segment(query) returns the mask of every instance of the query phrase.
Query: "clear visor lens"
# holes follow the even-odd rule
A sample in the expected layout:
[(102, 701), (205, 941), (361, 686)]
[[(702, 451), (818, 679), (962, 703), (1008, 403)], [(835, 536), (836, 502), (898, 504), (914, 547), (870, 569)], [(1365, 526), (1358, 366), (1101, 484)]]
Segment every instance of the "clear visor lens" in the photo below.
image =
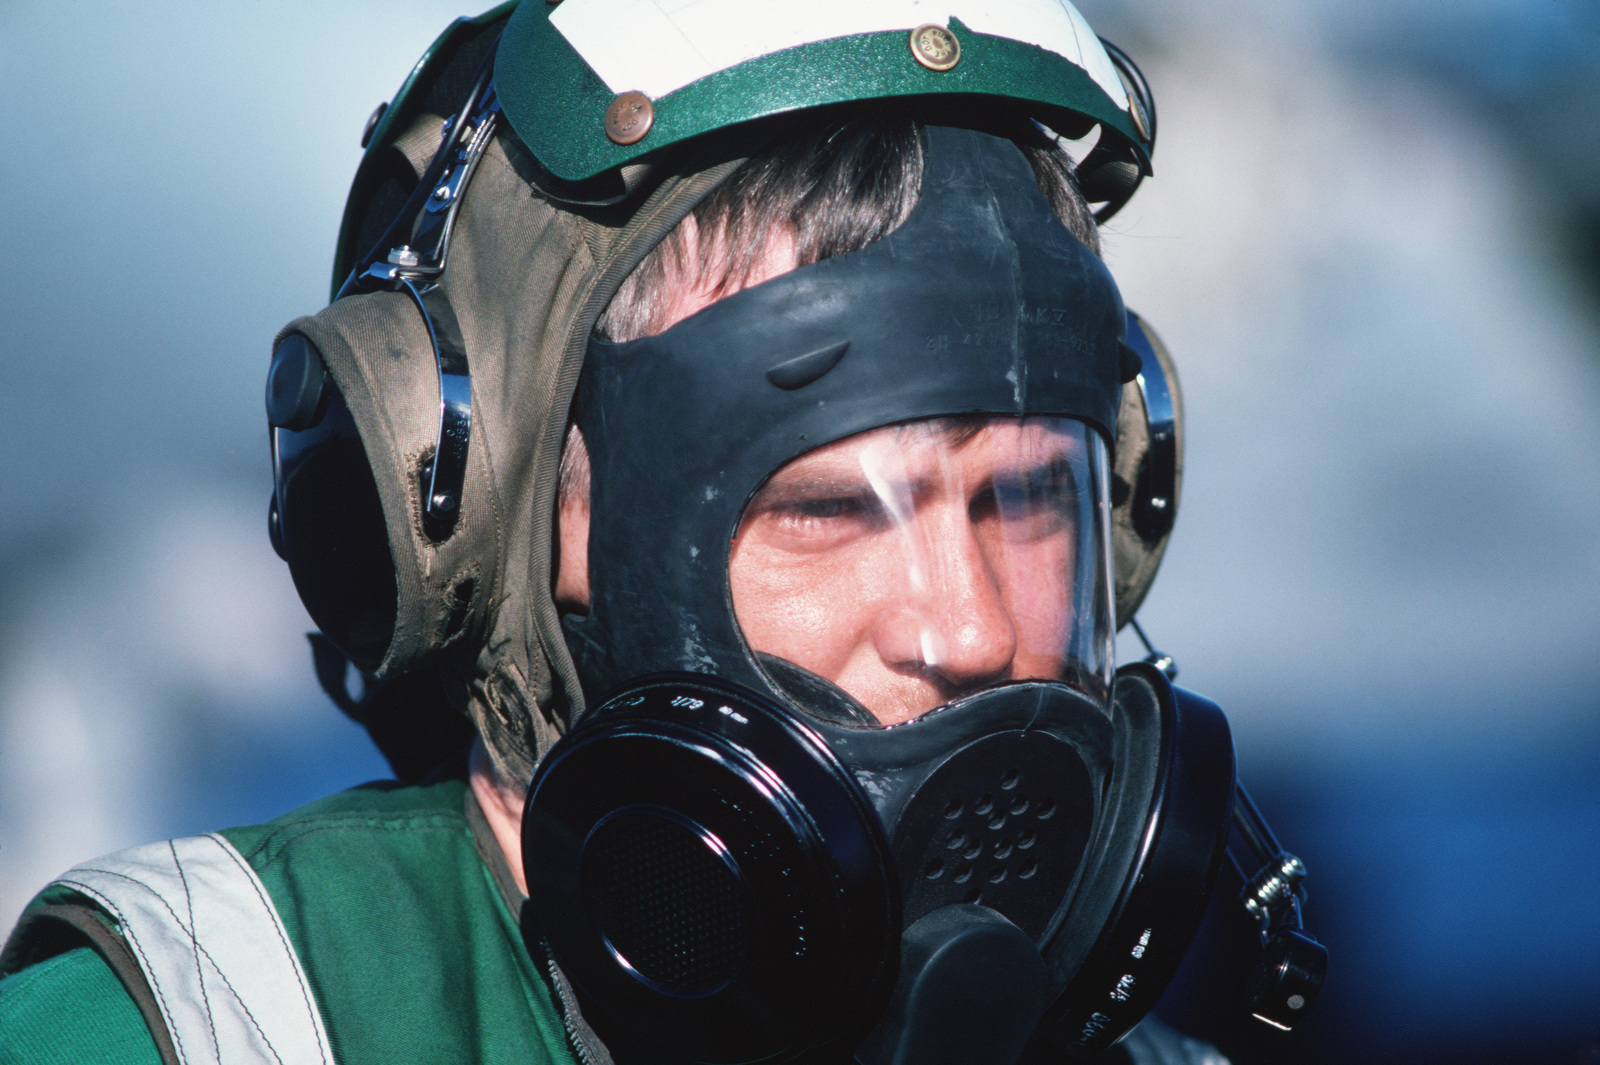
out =
[(1105, 705), (1112, 670), (1108, 468), (1103, 441), (1083, 423), (1069, 418), (977, 417), (923, 419), (861, 433), (800, 456), (771, 475), (747, 505), (732, 547), (729, 571), (734, 610), (745, 639), (757, 656), (774, 656), (830, 682), (861, 703), (882, 724), (900, 723), (977, 690), (1012, 681), (1045, 680), (1069, 683)]

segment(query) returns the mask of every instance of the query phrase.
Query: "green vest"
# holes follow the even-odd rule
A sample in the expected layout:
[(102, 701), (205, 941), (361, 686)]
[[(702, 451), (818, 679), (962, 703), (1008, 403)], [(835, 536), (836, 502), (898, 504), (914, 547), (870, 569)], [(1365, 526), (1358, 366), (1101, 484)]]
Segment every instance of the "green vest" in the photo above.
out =
[[(460, 1062), (487, 1065), (572, 1065), (574, 1060), (557, 998), (523, 945), (514, 914), (474, 843), (462, 781), (426, 786), (369, 785), (329, 797), (259, 826), (220, 832), (246, 858), (270, 896), (312, 988), (336, 1060), (342, 1065)], [(0, 1065), (76, 1061), (158, 1065), (161, 1057), (140, 1013), (100, 955), (41, 916), (53, 905), (72, 900), (70, 891), (52, 887), (29, 904), (0, 964), (14, 973), (0, 982)]]

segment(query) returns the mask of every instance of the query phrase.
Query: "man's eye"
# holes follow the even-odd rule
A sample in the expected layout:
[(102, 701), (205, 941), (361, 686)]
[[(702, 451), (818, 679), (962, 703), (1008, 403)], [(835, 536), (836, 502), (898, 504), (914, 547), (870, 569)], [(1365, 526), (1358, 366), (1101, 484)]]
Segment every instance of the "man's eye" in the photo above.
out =
[(861, 500), (850, 498), (827, 498), (802, 501), (791, 505), (798, 516), (815, 519), (829, 519), (860, 514), (865, 509)]
[(1030, 538), (1047, 535), (1073, 520), (1076, 503), (1075, 483), (1069, 468), (1051, 466), (1019, 476), (996, 478), (972, 502), (971, 508), (974, 518), (993, 517), (1016, 533)]
[(870, 534), (881, 528), (885, 520), (882, 507), (874, 496), (830, 495), (786, 500), (764, 508), (767, 527), (776, 535), (783, 537), (794, 548), (810, 551), (840, 545), (861, 536)]
[(1044, 510), (1062, 507), (1069, 502), (1069, 498), (1058, 481), (1017, 480), (996, 483), (993, 488), (996, 505), (1003, 516), (1010, 518), (1023, 518)]

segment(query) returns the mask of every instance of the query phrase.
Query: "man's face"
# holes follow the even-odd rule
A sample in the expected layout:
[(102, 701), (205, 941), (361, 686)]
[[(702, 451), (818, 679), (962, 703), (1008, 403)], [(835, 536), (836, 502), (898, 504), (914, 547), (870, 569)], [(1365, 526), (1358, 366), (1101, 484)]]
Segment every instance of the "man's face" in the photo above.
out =
[(1065, 419), (935, 419), (874, 430), (819, 448), (786, 464), (751, 498), (732, 546), (729, 571), (735, 614), (750, 648), (786, 659), (840, 686), (886, 724), (899, 723), (983, 686), (1014, 679), (1062, 680), (1072, 634), (1086, 439), (1082, 425)]
[[(1064, 680), (1074, 637), (1074, 615), (1088, 604), (1084, 589), (1075, 587), (1081, 534), (1095, 535), (1089, 456), (1095, 434), (1070, 419), (937, 419), (873, 430), (814, 450), (790, 462), (768, 479), (746, 508), (730, 552), (729, 576), (736, 617), (750, 649), (787, 660), (843, 688), (885, 724), (897, 724), (989, 684), (1022, 679)], [(586, 612), (589, 606), (587, 461), (581, 487), (561, 498), (555, 598), (563, 610)], [(671, 287), (662, 331), (729, 294), (684, 281)], [(756, 284), (795, 267), (792, 241), (776, 238), (743, 284)]]

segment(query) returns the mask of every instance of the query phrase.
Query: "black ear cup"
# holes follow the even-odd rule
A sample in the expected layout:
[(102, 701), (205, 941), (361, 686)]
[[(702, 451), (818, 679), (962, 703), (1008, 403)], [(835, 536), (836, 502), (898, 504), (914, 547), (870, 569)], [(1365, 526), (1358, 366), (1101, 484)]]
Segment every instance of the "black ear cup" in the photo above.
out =
[[(357, 268), (334, 297), (381, 288), (404, 292), (413, 302), (427, 336), (439, 391), (438, 424), (433, 447), (416, 470), (379, 469), (386, 478), (397, 472), (418, 514), (411, 519), (434, 546), (451, 539), (461, 519), (472, 427), (472, 395), (466, 353), (454, 310), (438, 286), (460, 203), (496, 127), (491, 84), (493, 47), (505, 14), (457, 22), (438, 40), (390, 108), (380, 108), (369, 121), (362, 144), (372, 141), (349, 197), (337, 255), (338, 269)], [(398, 623), (400, 583), (379, 488), (348, 405), (309, 336), (290, 331), (275, 347), (265, 396), (272, 434), (275, 484), (268, 525), (274, 548), (287, 561), (304, 605), (325, 636), (359, 668), (392, 674), (417, 663), (416, 639), (390, 656)], [(481, 575), (476, 570), (455, 576), (429, 556), (419, 568), (436, 582), (450, 581), (449, 591), (426, 585), (419, 604), (414, 578), (407, 578), (411, 636), (442, 619), (438, 639), (446, 642), (461, 632), (475, 606)], [(455, 112), (431, 161), (422, 169), (396, 145), (409, 122), (435, 103)], [(352, 258), (351, 248), (381, 221), (383, 237), (363, 259)], [(393, 461), (380, 430), (375, 448), (385, 466)], [(405, 516), (395, 512), (397, 538), (404, 538)], [(414, 547), (396, 539), (402, 553)]]
[(291, 333), (276, 346), (268, 377), (267, 406), (273, 441), (275, 491), (268, 525), (276, 549), (289, 565), (294, 584), (313, 621), (341, 652), (369, 672), (381, 662), (393, 636), (397, 611), (397, 586), (381, 500), (360, 438), (344, 397), (327, 371), (315, 346), (303, 334)]
[(1078, 178), (1080, 189), (1090, 203), (1118, 202), (1119, 206), (1131, 198), (1144, 177), (1138, 164), (1135, 160), (1111, 157), (1102, 159), (1088, 159), (1079, 171)]
[(556, 747), (541, 765), (531, 788), (523, 822), (523, 851), (530, 896), (523, 927), (535, 948), (542, 939), (578, 992), (585, 1018), (612, 1050), (634, 1047), (645, 1057), (708, 1063), (783, 1060), (866, 1025), (881, 1007), (893, 974), (900, 929), (899, 904), (882, 830), (848, 773), (817, 736), (762, 699), (702, 677), (675, 676), (631, 688)]
[[(336, 649), (369, 673), (382, 662), (394, 636), (398, 611), (398, 585), (380, 495), (349, 408), (313, 343), (301, 333), (289, 333), (275, 347), (267, 384), (267, 409), (273, 444), (274, 488), (268, 528), (275, 550), (289, 565), (294, 583), (310, 616)], [(436, 41), (391, 105), (381, 105), (369, 118), (361, 140), (366, 151), (349, 195), (339, 237), (334, 276), (335, 299), (358, 254), (390, 229), (412, 225), (425, 193), (419, 192), (419, 168), (393, 142), (422, 111), (448, 114), (457, 107), (470, 72), (484, 65), (497, 36), (498, 21), (459, 19)], [(448, 529), (429, 529), (435, 540), (448, 536)], [(449, 502), (459, 501), (459, 483)]]
[(304, 335), (292, 333), (285, 337), (274, 350), (269, 369), (265, 398), (269, 426), (295, 431), (303, 431), (314, 427), (325, 414), (328, 375), (319, 353)]

